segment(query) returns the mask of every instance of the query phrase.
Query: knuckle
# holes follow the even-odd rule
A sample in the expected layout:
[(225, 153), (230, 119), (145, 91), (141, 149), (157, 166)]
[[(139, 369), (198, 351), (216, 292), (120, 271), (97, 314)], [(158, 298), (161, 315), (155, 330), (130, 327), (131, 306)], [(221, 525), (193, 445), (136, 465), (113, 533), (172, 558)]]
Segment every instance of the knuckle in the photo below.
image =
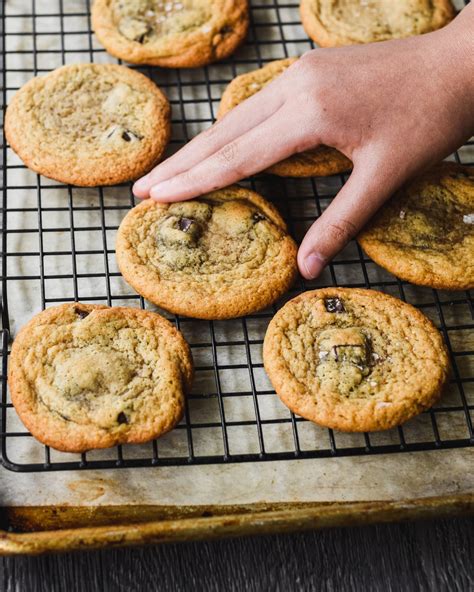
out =
[(235, 160), (237, 152), (237, 147), (235, 142), (230, 142), (217, 152), (216, 156), (218, 160), (227, 165), (231, 163)]
[(326, 232), (329, 239), (339, 245), (345, 244), (355, 236), (357, 230), (355, 225), (351, 221), (344, 219), (340, 219), (336, 222), (333, 222), (328, 224), (326, 228)]

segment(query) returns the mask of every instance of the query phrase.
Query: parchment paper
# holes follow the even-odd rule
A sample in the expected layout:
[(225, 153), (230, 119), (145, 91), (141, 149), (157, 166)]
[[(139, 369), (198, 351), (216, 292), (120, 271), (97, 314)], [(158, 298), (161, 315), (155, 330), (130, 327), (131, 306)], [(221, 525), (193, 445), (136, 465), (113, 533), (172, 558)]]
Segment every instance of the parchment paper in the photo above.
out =
[[(397, 500), (473, 491), (472, 449), (339, 458), (182, 467), (31, 474), (18, 474), (0, 468), (0, 504), (4, 506), (42, 505), (135, 504), (191, 505), (196, 504), (241, 504), (257, 502)], [(75, 297), (105, 303), (109, 297), (114, 305), (140, 306), (136, 295), (118, 274), (113, 252), (115, 231), (130, 205), (129, 187), (98, 189), (67, 188), (42, 177), (40, 191), (36, 191), (37, 175), (23, 168), (17, 156), (8, 149), (8, 230), (8, 267), (8, 297), (11, 336), (41, 308), (41, 272), (46, 278), (44, 283), (47, 306)], [(66, 63), (91, 61), (85, 0), (63, 1), (66, 17), (40, 16), (36, 18), (36, 47), (41, 53), (33, 60), (33, 35), (14, 35), (33, 31), (33, 20), (27, 16), (32, 11), (29, 0), (6, 1), (7, 52), (7, 64), (7, 98), (33, 75), (34, 67), (40, 74)], [(210, 124), (199, 120), (211, 118), (207, 87), (187, 84), (204, 77), (201, 71), (155, 71), (154, 78), (174, 101), (181, 97), (197, 102), (185, 104), (186, 125), (182, 123), (183, 114), (177, 102), (173, 106), (173, 150), (182, 142)], [(316, 214), (312, 182), (262, 178), (255, 188), (296, 220), (290, 229), (300, 239)], [(285, 44), (271, 42), (282, 38), (274, 8), (253, 10), (254, 22), (267, 25), (254, 30), (260, 39), (270, 43), (260, 46), (260, 57), (267, 59), (299, 54), (311, 48), (302, 27), (297, 25), (284, 25)], [(203, 397), (189, 403), (194, 422), (219, 422), (214, 374), (210, 370), (198, 373), (193, 392)], [(250, 45), (239, 50), (239, 61), (234, 71), (229, 65), (210, 65), (205, 74), (212, 80), (210, 97), (214, 112), (221, 92), (233, 75), (257, 66), (244, 60), (256, 52)], [(8, 458), (18, 464), (44, 461), (44, 448), (29, 437), (8, 438)], [(356, 245), (352, 243), (336, 260), (353, 260), (353, 264), (334, 266), (335, 279), (338, 284), (365, 283)], [(267, 452), (293, 450), (291, 423), (266, 425), (264, 434)], [(192, 431), (196, 454), (222, 454), (222, 434), (219, 427)], [(259, 452), (255, 426), (228, 431), (231, 454)], [(251, 396), (224, 398), (226, 418), (231, 421), (255, 421), (255, 413)], [(442, 440), (468, 437), (464, 413), (447, 413), (437, 416)], [(219, 372), (222, 392), (251, 391), (247, 368)], [(328, 446), (327, 432), (309, 423), (299, 424), (300, 442), (302, 450)], [(409, 422), (404, 431), (408, 441), (419, 442), (434, 438), (428, 415)], [(261, 415), (265, 419), (289, 418), (288, 411), (273, 394), (258, 396)], [(186, 454), (185, 430), (176, 430), (159, 441), (160, 455)], [(210, 324), (199, 321), (185, 321), (181, 328), (190, 343), (210, 341)], [(213, 324), (217, 341), (242, 341), (242, 320)], [(219, 346), (219, 365), (249, 364), (248, 356), (243, 346)], [(464, 303), (442, 309), (451, 325), (473, 322)], [(340, 179), (317, 180), (321, 206), (325, 208), (340, 185)], [(245, 322), (251, 340), (262, 340), (269, 316), (257, 316)], [(419, 304), (434, 299), (431, 290), (406, 286), (405, 293), (410, 302)], [(472, 332), (450, 332), (453, 348), (474, 350)], [(59, 0), (36, 0), (37, 15), (58, 15)], [(364, 445), (362, 435), (335, 434), (338, 448)], [(213, 365), (210, 346), (193, 350), (196, 365)], [(394, 279), (371, 263), (366, 264), (370, 280), (375, 283)], [(459, 406), (461, 397), (455, 384), (446, 392), (440, 405)], [(272, 390), (262, 368), (253, 369), (257, 392)], [(296, 5), (278, 9), (283, 22), (300, 22)], [(150, 457), (150, 447), (124, 447), (125, 458)], [(13, 409), (7, 411), (8, 432), (25, 431)], [(374, 444), (399, 442), (396, 430), (372, 436)], [(93, 38), (94, 62), (114, 62)], [(473, 375), (472, 358), (467, 357), (458, 363), (464, 376)], [(116, 451), (89, 452), (88, 459), (116, 458)], [(261, 344), (251, 345), (251, 363), (261, 363)], [(317, 282), (309, 283), (307, 288), (333, 282), (328, 270)], [(474, 161), (473, 146), (459, 152), (464, 162)], [(71, 455), (51, 451), (51, 462), (71, 459)], [(78, 276), (77, 293), (70, 277), (75, 265)], [(439, 314), (430, 307), (425, 312), (440, 324)], [(472, 404), (472, 383), (465, 383), (466, 395)], [(39, 238), (38, 206), (41, 205), (42, 243)], [(40, 251), (45, 252), (44, 269), (40, 270)], [(398, 295), (398, 287), (389, 286), (383, 289)], [(63, 40), (58, 33), (62, 27), (69, 33)], [(111, 272), (109, 284), (105, 276), (106, 264)], [(64, 278), (48, 279), (48, 275), (64, 275)], [(72, 244), (78, 255), (71, 257)], [(104, 258), (104, 238), (108, 254)], [(182, 85), (179, 91), (177, 75)]]

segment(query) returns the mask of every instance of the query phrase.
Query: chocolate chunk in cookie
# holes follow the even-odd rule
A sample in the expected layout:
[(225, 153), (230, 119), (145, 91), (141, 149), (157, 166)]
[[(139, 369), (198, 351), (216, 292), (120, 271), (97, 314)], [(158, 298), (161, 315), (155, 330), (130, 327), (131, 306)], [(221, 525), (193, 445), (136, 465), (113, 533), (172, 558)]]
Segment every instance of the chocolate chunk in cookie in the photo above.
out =
[(365, 251), (374, 261), (398, 277), (416, 284), (442, 289), (458, 290), (474, 288), (474, 227), (468, 223), (474, 209), (474, 168), (451, 163), (441, 163), (426, 172), (397, 192), (360, 234), (358, 240)]
[(123, 66), (99, 64), (77, 64), (62, 67), (44, 76), (33, 78), (15, 94), (7, 110), (5, 121), (5, 132), (12, 147), (28, 167), (39, 173), (62, 182), (85, 186), (110, 185), (134, 179), (147, 172), (159, 159), (168, 141), (170, 133), (170, 109), (167, 99), (154, 83), (143, 75)]
[(189, 390), (192, 377), (192, 361), (189, 349), (181, 334), (167, 321), (157, 314), (141, 310), (72, 303), (48, 309), (34, 317), (20, 332), (14, 341), (9, 363), (9, 385), (14, 406), (24, 424), (36, 438), (45, 444), (62, 451), (81, 452), (91, 449), (109, 447), (118, 444), (147, 442), (158, 437), (173, 428), (182, 417), (184, 406), (184, 393)]
[(156, 0), (95, 0), (92, 9), (92, 25), (99, 40), (112, 55), (132, 63), (147, 64), (165, 67), (192, 67), (201, 66), (228, 56), (232, 53), (245, 37), (248, 25), (248, 0), (164, 0), (160, 3)]
[(229, 318), (243, 315), (270, 305), (289, 288), (296, 276), (296, 245), (287, 233), (285, 224), (276, 210), (259, 195), (249, 190), (233, 186), (192, 200), (164, 205), (150, 200), (141, 203), (126, 216), (119, 229), (116, 248), (118, 265), (123, 276), (141, 295), (170, 312), (201, 318)]
[[(279, 397), (293, 412), (318, 424), (343, 431), (377, 431), (397, 426), (435, 403), (448, 376), (448, 359), (446, 349), (439, 333), (428, 318), (413, 307), (388, 295), (370, 290), (343, 288), (326, 288), (305, 293), (288, 302), (270, 322), (264, 342), (264, 366)], [(344, 301), (344, 313), (335, 314), (326, 307), (329, 300)]]

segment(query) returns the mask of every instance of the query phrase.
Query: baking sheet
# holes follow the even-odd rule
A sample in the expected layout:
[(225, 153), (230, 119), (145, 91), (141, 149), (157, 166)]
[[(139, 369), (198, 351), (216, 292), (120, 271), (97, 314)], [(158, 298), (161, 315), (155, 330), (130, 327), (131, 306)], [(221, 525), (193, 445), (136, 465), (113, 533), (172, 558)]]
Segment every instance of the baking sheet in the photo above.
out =
[[(32, 474), (20, 474), (0, 469), (0, 506), (166, 505), (174, 506), (270, 503), (385, 501), (472, 493), (472, 449), (463, 449), (356, 457), (235, 464)], [(42, 295), (41, 275), (65, 276), (43, 281), (48, 306), (70, 297), (137, 307), (141, 302), (118, 274), (113, 251), (115, 231), (130, 205), (129, 186), (102, 190), (65, 187), (42, 177), (37, 191), (37, 175), (21, 167), (21, 161), (8, 149), (8, 223), (7, 252), (26, 255), (8, 257), (10, 331), (14, 337), (20, 326), (40, 310)], [(5, 3), (7, 15), (29, 15), (34, 7), (38, 16), (34, 22), (27, 16), (7, 19), (7, 98), (33, 74), (18, 70), (35, 68), (41, 73), (63, 64), (81, 61), (114, 62), (90, 36), (86, 1), (13, 0)], [(239, 60), (229, 64), (209, 66), (205, 75), (214, 82), (208, 86), (192, 84), (202, 78), (202, 71), (155, 71), (155, 80), (164, 87), (173, 104), (173, 143), (170, 150), (209, 125), (221, 93), (234, 74), (257, 68), (251, 43), (239, 51)], [(259, 58), (272, 59), (301, 54), (311, 46), (299, 24), (297, 6), (261, 2), (253, 11), (254, 23), (263, 25), (250, 32), (266, 42), (259, 45)], [(313, 181), (264, 178), (256, 180), (256, 189), (297, 220), (291, 231), (300, 239), (317, 212)], [(219, 346), (219, 364), (231, 367), (219, 375), (222, 392), (251, 391), (248, 369), (232, 367), (247, 365), (251, 355), (257, 392), (272, 391), (261, 364), (261, 346), (257, 342), (248, 353), (242, 346)], [(354, 242), (339, 255), (334, 266), (306, 288), (332, 284), (365, 284), (365, 277)], [(190, 402), (192, 418), (198, 423), (220, 423), (214, 372), (199, 371), (193, 392), (201, 396)], [(187, 320), (181, 327), (189, 342), (203, 341), (210, 330), (215, 331), (217, 341), (234, 343), (242, 340), (242, 320), (211, 324)], [(7, 455), (14, 464), (44, 462), (44, 448), (29, 437), (8, 438)], [(266, 451), (287, 451), (294, 447), (291, 421), (265, 425)], [(195, 430), (193, 438), (197, 455), (221, 455), (223, 451), (222, 429), (218, 427)], [(258, 453), (259, 445), (255, 426), (229, 429), (230, 454)], [(447, 412), (436, 416), (441, 439), (468, 438), (464, 412)], [(224, 398), (226, 417), (239, 423), (256, 421), (252, 397)], [(307, 422), (298, 425), (302, 451), (328, 446), (328, 432)], [(404, 431), (410, 443), (433, 438), (430, 415), (423, 415), (408, 423)], [(160, 456), (186, 454), (186, 430), (176, 430), (159, 441)], [(267, 420), (289, 418), (288, 411), (274, 395), (258, 396), (261, 415)], [(371, 283), (398, 296), (400, 287), (381, 269), (369, 262), (364, 268)], [(469, 308), (464, 303), (442, 306), (442, 311), (452, 325), (472, 323)], [(326, 207), (340, 185), (341, 178), (316, 180), (320, 206)], [(268, 312), (245, 321), (251, 339), (262, 340), (269, 317)], [(472, 332), (449, 332), (453, 349), (474, 350)], [(421, 305), (434, 298), (430, 289), (405, 286), (408, 301)], [(339, 449), (365, 445), (363, 434), (334, 434)], [(193, 349), (196, 364), (205, 367), (213, 364), (210, 347)], [(459, 407), (460, 395), (455, 383), (446, 392), (440, 405)], [(124, 446), (124, 458), (139, 458), (151, 454), (148, 446)], [(400, 442), (396, 430), (370, 436), (373, 443)], [(24, 429), (12, 408), (7, 410), (8, 431), (21, 433)], [(473, 356), (464, 356), (458, 365), (463, 376), (474, 375)], [(116, 450), (88, 452), (88, 459), (116, 458)], [(474, 146), (467, 146), (459, 152), (463, 162), (474, 162)], [(474, 394), (473, 382), (464, 382), (466, 400), (472, 405)], [(42, 243), (38, 242), (38, 206), (42, 207)], [(75, 456), (51, 451), (52, 463)], [(425, 312), (439, 325), (439, 309), (427, 308)], [(71, 257), (72, 240), (76, 251), (95, 252)], [(74, 267), (79, 277), (76, 287), (70, 276)], [(439, 293), (442, 302), (452, 299), (452, 294)], [(62, 7), (67, 17), (52, 16)], [(38, 36), (12, 34), (31, 33), (34, 25)], [(69, 33), (66, 37), (56, 34), (62, 28)], [(34, 43), (40, 52), (33, 57)], [(45, 253), (42, 270), (40, 251)], [(47, 255), (59, 251), (64, 255)]]

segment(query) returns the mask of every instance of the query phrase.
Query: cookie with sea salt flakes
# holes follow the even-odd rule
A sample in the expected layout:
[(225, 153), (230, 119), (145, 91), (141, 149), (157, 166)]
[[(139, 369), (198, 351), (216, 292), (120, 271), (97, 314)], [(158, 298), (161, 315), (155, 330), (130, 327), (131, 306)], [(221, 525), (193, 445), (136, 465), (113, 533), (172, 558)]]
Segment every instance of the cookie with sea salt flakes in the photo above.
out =
[(311, 39), (323, 47), (329, 47), (368, 43), (419, 35), (439, 29), (449, 23), (455, 17), (455, 11), (451, 0), (301, 0), (300, 10), (303, 27)]
[(247, 32), (249, 19), (247, 0), (95, 0), (92, 9), (92, 26), (97, 37), (109, 53), (128, 62), (166, 67), (181, 68), (202, 66), (229, 56), (243, 40)]
[(438, 399), (448, 374), (448, 357), (441, 336), (430, 320), (412, 306), (385, 294), (370, 290), (333, 287), (307, 292), (288, 302), (274, 317), (268, 327), (263, 346), (264, 367), (280, 399), (295, 413), (320, 425), (347, 432), (375, 431), (388, 429), (401, 424), (434, 404)]
[(10, 358), (8, 377), (12, 401), (19, 416), (28, 429), (39, 441), (61, 451), (78, 452), (128, 443), (142, 443), (156, 438), (173, 428), (183, 415), (185, 393), (190, 389), (192, 377), (192, 360), (189, 348), (181, 334), (166, 320), (157, 314), (137, 309), (70, 303), (48, 309), (37, 315), (23, 327), (14, 341)]
[(274, 302), (291, 286), (297, 275), (296, 255), (298, 247), (287, 232), (286, 225), (275, 208), (255, 192), (236, 186), (231, 186), (188, 201), (169, 204), (159, 204), (151, 200), (144, 201), (130, 211), (120, 225), (116, 243), (116, 259), (122, 275), (137, 292), (155, 304), (175, 314), (207, 319), (221, 319), (237, 317), (265, 308)]
[[(285, 177), (298, 177), (327, 176), (337, 174), (349, 170), (352, 166), (351, 160), (335, 149), (325, 146), (320, 147), (299, 153), (269, 167), (266, 172)], [(259, 69), (238, 76), (232, 80), (223, 93), (219, 107), (217, 119), (221, 119), (224, 115), (243, 101), (253, 95), (285, 71), (298, 58), (288, 58), (271, 62)]]
[(369, 256), (379, 265), (400, 278), (416, 284), (440, 289), (457, 290), (474, 288), (474, 168), (453, 163), (443, 162), (429, 170), (397, 192), (361, 233), (357, 240)]
[(43, 175), (65, 183), (82, 186), (111, 185), (135, 179), (147, 172), (157, 163), (170, 137), (170, 108), (167, 98), (153, 82), (143, 75), (121, 65), (76, 64), (62, 67), (44, 76), (33, 78), (16, 93), (8, 107), (5, 119), (5, 131), (7, 139), (13, 149), (29, 168)]

